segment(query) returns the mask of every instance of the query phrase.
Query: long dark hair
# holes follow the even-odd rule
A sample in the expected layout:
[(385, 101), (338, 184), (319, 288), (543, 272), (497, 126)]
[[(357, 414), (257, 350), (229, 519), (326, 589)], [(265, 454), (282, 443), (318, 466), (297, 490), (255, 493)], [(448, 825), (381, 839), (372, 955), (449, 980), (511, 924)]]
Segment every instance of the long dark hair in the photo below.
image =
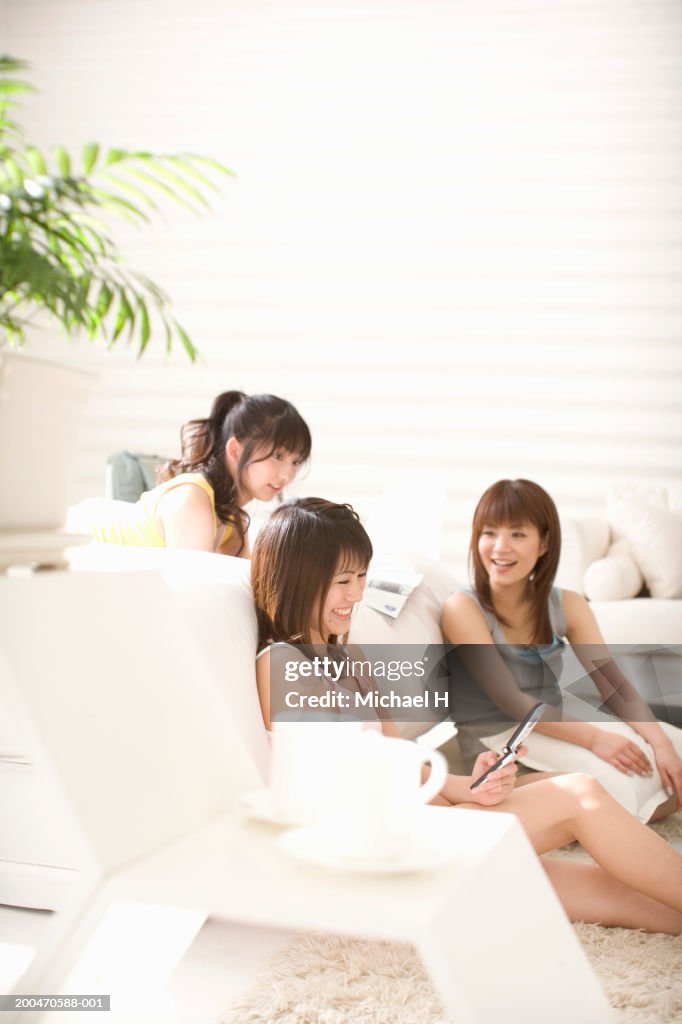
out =
[(482, 604), (505, 625), (511, 625), (495, 611), (492, 600), (489, 577), (478, 550), (480, 536), (486, 526), (510, 526), (528, 524), (535, 526), (542, 540), (547, 542), (547, 551), (538, 558), (530, 585), (531, 614), (533, 623), (533, 643), (551, 642), (552, 630), (549, 614), (549, 596), (558, 567), (561, 545), (561, 533), (558, 513), (554, 502), (548, 493), (536, 483), (523, 479), (511, 480), (500, 480), (487, 489), (479, 501), (474, 514), (470, 547), (470, 563), (473, 569), (474, 589)]
[[(332, 581), (342, 560), (350, 566), (366, 567), (372, 558), (372, 544), (357, 514), (349, 504), (338, 504), (320, 498), (308, 497), (285, 502), (275, 510), (259, 532), (253, 547), (251, 576), (253, 595), (257, 613), (259, 650), (270, 640), (311, 644), (310, 628), (317, 606), (320, 615)], [(337, 637), (324, 638), (326, 642), (336, 643)]]
[[(215, 398), (208, 418), (191, 420), (181, 427), (181, 455), (179, 459), (170, 460), (163, 466), (159, 476), (160, 482), (184, 473), (201, 473), (208, 481), (214, 490), (216, 516), (221, 522), (233, 524), (238, 531), (243, 548), (250, 517), (236, 502), (238, 486), (243, 483), (243, 473), (250, 462), (264, 460), (280, 448), (299, 454), (303, 462), (308, 459), (311, 449), (311, 436), (308, 426), (293, 405), (284, 399), (268, 394), (250, 396), (240, 391), (226, 391)], [(233, 435), (243, 447), (237, 466), (237, 478), (233, 480), (227, 466), (225, 446)], [(251, 458), (257, 452), (258, 460)]]

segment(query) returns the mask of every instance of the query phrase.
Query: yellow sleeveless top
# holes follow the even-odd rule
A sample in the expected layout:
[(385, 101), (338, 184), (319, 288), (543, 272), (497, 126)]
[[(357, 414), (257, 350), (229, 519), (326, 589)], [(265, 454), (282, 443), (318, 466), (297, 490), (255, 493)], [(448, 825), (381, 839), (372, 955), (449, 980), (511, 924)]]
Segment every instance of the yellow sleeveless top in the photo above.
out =
[[(175, 477), (142, 494), (138, 502), (133, 503), (111, 499), (89, 499), (77, 506), (78, 516), (76, 526), (87, 529), (97, 541), (130, 546), (165, 547), (166, 543), (156, 524), (156, 510), (160, 499), (171, 490), (179, 486), (192, 485), (200, 487), (209, 497), (214, 518), (214, 532), (217, 532), (218, 524), (215, 511), (215, 495), (211, 485), (201, 474), (185, 473)], [(216, 547), (222, 546), (231, 534), (234, 527), (227, 524)]]

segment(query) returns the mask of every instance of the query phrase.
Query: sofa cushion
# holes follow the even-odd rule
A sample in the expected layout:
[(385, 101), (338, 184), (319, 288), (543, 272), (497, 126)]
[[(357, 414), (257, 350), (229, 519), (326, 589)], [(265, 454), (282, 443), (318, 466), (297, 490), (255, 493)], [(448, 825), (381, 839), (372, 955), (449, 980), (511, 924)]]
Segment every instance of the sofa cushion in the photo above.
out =
[(562, 517), (561, 522), (562, 543), (560, 560), (558, 568), (556, 582), (559, 587), (583, 593), (583, 585), (584, 575), (590, 563), (605, 556), (609, 546), (610, 532), (606, 519), (594, 517), (580, 520)]
[(631, 547), (626, 540), (622, 539), (612, 544), (604, 558), (598, 559), (588, 566), (583, 580), (583, 591), (590, 600), (618, 601), (635, 597), (641, 591), (644, 581), (638, 566), (633, 556)]
[[(597, 779), (612, 796), (631, 813), (643, 821), (648, 821), (656, 808), (668, 798), (657, 770), (651, 776), (628, 775), (623, 773), (582, 746), (540, 734), (536, 730), (525, 740), (529, 752), (519, 760), (525, 766), (538, 771), (553, 771), (586, 773)], [(626, 736), (640, 747), (655, 766), (652, 749), (644, 739), (624, 722), (599, 723), (599, 727), (614, 733)], [(501, 733), (482, 739), (482, 743), (499, 754), (514, 729), (508, 729)], [(661, 727), (672, 740), (678, 755), (682, 756), (682, 730), (662, 722)]]
[(652, 597), (662, 599), (682, 597), (682, 514), (653, 500), (631, 495), (620, 490), (613, 490), (609, 496), (608, 503), (609, 519), (616, 535), (623, 537), (629, 542)]
[(590, 606), (595, 615), (606, 644), (649, 644), (670, 645), (682, 643), (682, 601), (658, 600), (651, 598), (635, 598), (627, 601), (598, 601), (590, 602)]
[[(349, 643), (361, 645), (409, 645), (412, 649), (409, 656), (414, 660), (419, 660), (431, 645), (442, 645), (443, 639), (440, 624), (443, 604), (448, 596), (460, 586), (449, 569), (420, 555), (414, 554), (404, 559), (412, 570), (423, 574), (423, 581), (409, 596), (397, 619), (392, 619), (365, 604), (359, 605), (349, 632)], [(397, 726), (402, 736), (411, 739), (428, 732), (434, 724), (433, 721), (399, 722)], [(373, 562), (373, 568), (379, 568), (383, 557), (379, 554)]]
[[(460, 586), (450, 570), (438, 563), (419, 555), (414, 555), (405, 559), (411, 570), (424, 574), (422, 582), (410, 595), (397, 619), (393, 619), (363, 603), (358, 608), (349, 631), (349, 642), (360, 644), (403, 644), (416, 645), (424, 649), (432, 644), (442, 644), (443, 640), (440, 624), (443, 604), (448, 596)], [(381, 554), (373, 560), (373, 569), (381, 564)]]

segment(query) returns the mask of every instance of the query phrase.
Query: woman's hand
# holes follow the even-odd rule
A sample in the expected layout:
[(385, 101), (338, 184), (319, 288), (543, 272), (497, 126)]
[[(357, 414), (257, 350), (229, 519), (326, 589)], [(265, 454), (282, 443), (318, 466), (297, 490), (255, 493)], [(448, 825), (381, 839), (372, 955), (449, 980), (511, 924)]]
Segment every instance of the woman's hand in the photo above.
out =
[(625, 774), (635, 773), (642, 776), (650, 776), (653, 772), (653, 767), (646, 755), (637, 744), (625, 737), (596, 727), (594, 738), (589, 747), (593, 753)]
[(669, 796), (676, 795), (678, 805), (682, 805), (682, 763), (671, 742), (654, 748), (654, 755), (664, 788)]
[[(496, 771), (478, 788), (471, 793), (470, 800), (485, 806), (493, 806), (501, 802), (508, 797), (513, 790), (517, 771), (516, 764), (512, 762)], [(471, 784), (500, 759), (497, 754), (491, 751), (487, 751), (478, 755), (474, 767), (471, 778)], [(520, 754), (524, 754), (527, 748), (523, 746), (518, 749)]]

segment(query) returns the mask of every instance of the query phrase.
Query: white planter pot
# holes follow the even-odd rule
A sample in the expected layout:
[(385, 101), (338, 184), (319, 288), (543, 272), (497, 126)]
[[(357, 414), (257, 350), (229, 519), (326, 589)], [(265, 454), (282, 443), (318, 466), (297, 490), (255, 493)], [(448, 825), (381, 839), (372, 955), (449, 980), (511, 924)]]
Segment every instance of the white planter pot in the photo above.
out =
[(0, 559), (9, 564), (5, 553), (10, 549), (50, 547), (48, 537), (63, 528), (68, 505), (81, 413), (97, 378), (94, 374), (28, 357), (21, 353), (0, 350)]

